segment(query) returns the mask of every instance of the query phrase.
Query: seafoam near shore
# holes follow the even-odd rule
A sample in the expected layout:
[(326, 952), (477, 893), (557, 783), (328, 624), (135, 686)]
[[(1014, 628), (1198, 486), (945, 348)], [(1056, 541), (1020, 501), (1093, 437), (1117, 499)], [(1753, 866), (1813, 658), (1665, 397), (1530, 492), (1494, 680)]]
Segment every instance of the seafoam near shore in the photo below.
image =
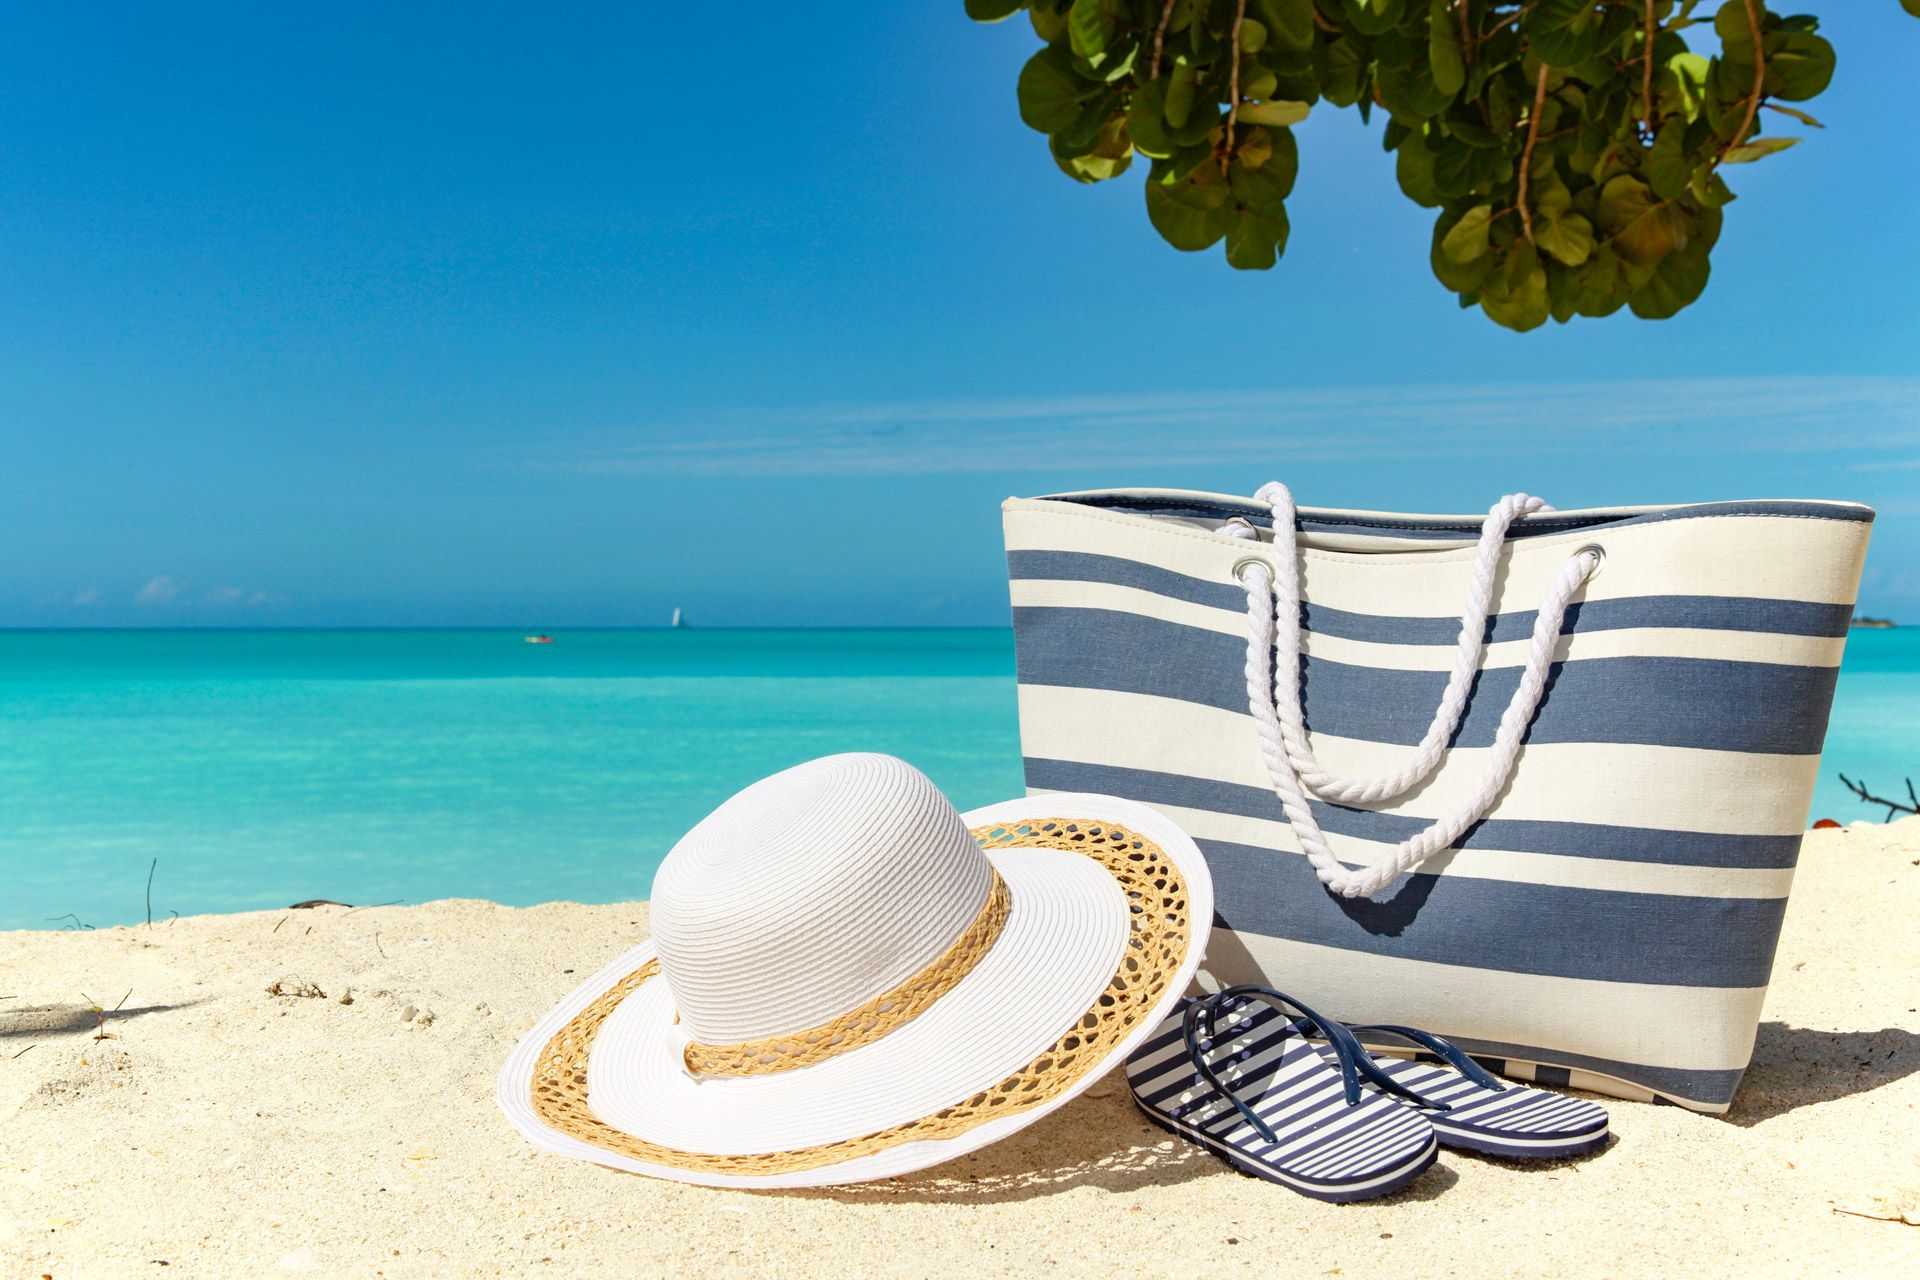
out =
[[(1920, 898), (1920, 820), (1812, 833), (1807, 840), (1751, 1073), (1731, 1114), (1713, 1119), (1662, 1106), (1612, 1103), (1617, 1141), (1588, 1160), (1533, 1168), (1452, 1154), (1405, 1193), (1369, 1205), (1326, 1207), (1241, 1176), (1142, 1122), (1116, 1079), (1009, 1142), (908, 1180), (807, 1194), (722, 1192), (650, 1181), (533, 1152), (508, 1128), (491, 1101), (495, 1071), (519, 1032), (584, 975), (645, 934), (645, 905), (505, 907), (473, 900), (354, 910), (339, 907), (189, 918), (147, 928), (0, 934), (0, 1234), (0, 1274), (32, 1276), (433, 1275), (1002, 1275), (1184, 1271), (1256, 1275), (1708, 1275), (1905, 1273), (1920, 1246)], [(98, 1041), (92, 1003), (110, 1006), (126, 996)]]

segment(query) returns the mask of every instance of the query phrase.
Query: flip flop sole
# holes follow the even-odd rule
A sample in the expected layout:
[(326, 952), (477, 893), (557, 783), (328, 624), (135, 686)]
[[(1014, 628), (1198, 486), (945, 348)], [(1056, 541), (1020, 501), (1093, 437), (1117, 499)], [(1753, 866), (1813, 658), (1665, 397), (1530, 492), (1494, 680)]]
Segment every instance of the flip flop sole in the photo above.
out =
[(1591, 1153), (1607, 1144), (1610, 1134), (1608, 1113), (1596, 1103), (1515, 1084), (1503, 1094), (1491, 1094), (1447, 1066), (1427, 1061), (1377, 1057), (1376, 1064), (1404, 1085), (1452, 1104), (1457, 1112), (1432, 1112), (1427, 1115), (1442, 1145), (1511, 1159), (1550, 1160)]
[(1327, 1203), (1348, 1203), (1388, 1196), (1413, 1182), (1435, 1164), (1440, 1146), (1436, 1135), (1421, 1152), (1398, 1165), (1360, 1178), (1330, 1181), (1312, 1179), (1257, 1161), (1207, 1134), (1141, 1104), (1140, 1109), (1149, 1122), (1167, 1132), (1207, 1149), (1243, 1174), (1283, 1185), (1298, 1193)]
[(1610, 1138), (1608, 1122), (1602, 1121), (1596, 1130), (1574, 1135), (1561, 1135), (1532, 1139), (1447, 1124), (1443, 1117), (1433, 1117), (1432, 1122), (1441, 1143), (1448, 1147), (1514, 1159), (1555, 1159), (1587, 1154), (1604, 1147)]

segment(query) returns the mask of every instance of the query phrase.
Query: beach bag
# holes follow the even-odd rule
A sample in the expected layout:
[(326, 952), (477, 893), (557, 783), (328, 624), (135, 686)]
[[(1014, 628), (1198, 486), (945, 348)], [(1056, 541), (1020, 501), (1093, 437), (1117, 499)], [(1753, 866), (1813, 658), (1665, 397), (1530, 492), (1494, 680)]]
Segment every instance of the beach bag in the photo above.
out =
[(1253, 498), (1166, 490), (1108, 490), (1009, 500), (1004, 507), (1028, 790), (1113, 793), (1161, 809), (1199, 841), (1218, 888), (1206, 981), (1273, 985), (1344, 1022), (1414, 1024), (1456, 1040), (1509, 1076), (1724, 1112), (1751, 1056), (1874, 513), (1854, 503), (1771, 501), (1559, 511), (1519, 494), (1478, 518), (1296, 508), (1282, 485)]

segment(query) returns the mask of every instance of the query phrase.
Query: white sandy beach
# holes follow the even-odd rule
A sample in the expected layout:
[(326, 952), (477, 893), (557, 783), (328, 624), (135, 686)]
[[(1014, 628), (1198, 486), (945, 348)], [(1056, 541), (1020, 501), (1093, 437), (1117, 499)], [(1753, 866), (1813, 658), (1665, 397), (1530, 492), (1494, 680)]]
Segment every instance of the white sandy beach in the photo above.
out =
[[(1595, 1158), (1535, 1168), (1450, 1153), (1407, 1192), (1368, 1205), (1328, 1207), (1236, 1173), (1141, 1121), (1116, 1078), (1010, 1142), (910, 1179), (828, 1192), (753, 1194), (659, 1183), (533, 1152), (504, 1122), (491, 1098), (496, 1070), (518, 1034), (576, 981), (645, 934), (645, 905), (505, 907), (473, 900), (354, 910), (337, 907), (182, 919), (149, 928), (0, 934), (0, 1245), (4, 1276), (465, 1275), (993, 1275), (1194, 1272), (1273, 1275), (1599, 1275), (1912, 1274), (1920, 1251), (1920, 828), (1915, 821), (1809, 835), (1752, 1069), (1731, 1115), (1711, 1119), (1671, 1107), (1612, 1102), (1616, 1142)], [(88, 999), (111, 1005), (128, 996), (98, 1041)]]

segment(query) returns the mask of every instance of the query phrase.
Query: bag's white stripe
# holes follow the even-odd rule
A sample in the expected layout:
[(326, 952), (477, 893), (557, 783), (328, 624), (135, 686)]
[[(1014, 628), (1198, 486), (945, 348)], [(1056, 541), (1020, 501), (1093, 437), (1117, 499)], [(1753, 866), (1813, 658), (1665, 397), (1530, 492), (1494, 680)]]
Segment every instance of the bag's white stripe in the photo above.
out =
[(1719, 988), (1597, 981), (1490, 970), (1389, 957), (1216, 928), (1203, 968), (1223, 985), (1258, 980), (1258, 974), (1286, 975), (1290, 993), (1344, 1022), (1417, 1024), (1442, 1036), (1539, 1046), (1545, 1044), (1574, 1055), (1689, 1072), (1739, 1071), (1749, 1062), (1765, 988)]
[[(1679, 522), (1587, 530), (1524, 539), (1512, 544), (1497, 597), (1503, 609), (1533, 608), (1570, 551), (1589, 542), (1605, 547), (1608, 569), (1590, 583), (1584, 597), (1591, 601), (1652, 595), (1716, 595), (1851, 604), (1856, 596), (1857, 566), (1865, 556), (1862, 526), (1854, 522), (1777, 516), (1704, 516)], [(1222, 583), (1232, 583), (1231, 569), (1246, 545), (1221, 534), (1048, 500), (1013, 500), (1006, 505), (1007, 549), (1084, 551), (1122, 557)], [(1307, 536), (1301, 562), (1304, 597), (1320, 606), (1383, 616), (1456, 617), (1472, 570), (1474, 547), (1371, 555), (1317, 551)], [(1683, 537), (1687, 554), (1672, 553)]]
[[(1500, 818), (1576, 822), (1736, 834), (1783, 835), (1804, 831), (1807, 801), (1818, 769), (1818, 758), (1609, 743), (1530, 744), (1522, 752), (1515, 780), (1496, 811)], [(1096, 689), (1022, 685), (1018, 692), (1024, 754), (1028, 756), (1172, 773), (1266, 789), (1269, 783), (1256, 748), (1252, 718), (1244, 712), (1146, 695)], [(1380, 811), (1432, 819), (1451, 806), (1478, 780), (1485, 748), (1457, 748), (1418, 794)], [(1315, 747), (1329, 766), (1351, 774), (1383, 770), (1405, 755), (1402, 746), (1315, 735)]]

